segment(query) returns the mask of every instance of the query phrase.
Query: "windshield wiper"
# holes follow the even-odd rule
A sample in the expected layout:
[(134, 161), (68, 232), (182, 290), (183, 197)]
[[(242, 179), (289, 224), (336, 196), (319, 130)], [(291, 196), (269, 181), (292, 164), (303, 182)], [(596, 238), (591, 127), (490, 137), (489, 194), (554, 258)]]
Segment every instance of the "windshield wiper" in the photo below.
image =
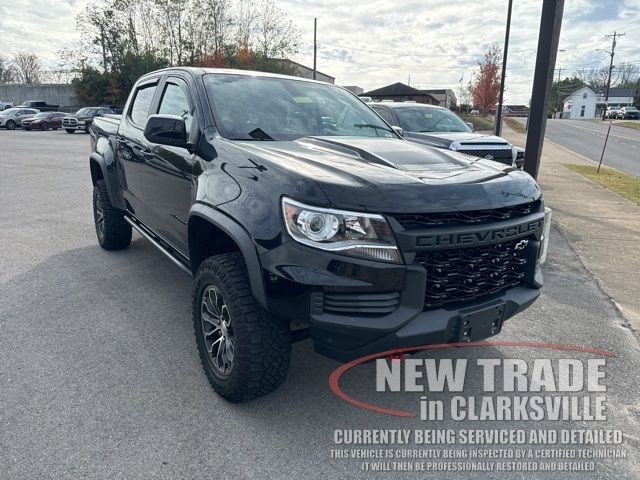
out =
[(376, 130), (381, 130), (393, 133), (392, 131), (385, 127), (384, 127), (377, 125), (365, 123), (361, 123), (359, 124), (354, 124), (353, 127), (360, 128), (366, 128), (366, 127), (375, 129)]
[(419, 130), (419, 133), (429, 133), (434, 132), (433, 130)]
[(255, 129), (248, 133), (248, 135), (252, 137), (253, 139), (263, 141), (261, 140), (266, 140), (273, 141), (274, 139), (260, 128), (259, 127)]

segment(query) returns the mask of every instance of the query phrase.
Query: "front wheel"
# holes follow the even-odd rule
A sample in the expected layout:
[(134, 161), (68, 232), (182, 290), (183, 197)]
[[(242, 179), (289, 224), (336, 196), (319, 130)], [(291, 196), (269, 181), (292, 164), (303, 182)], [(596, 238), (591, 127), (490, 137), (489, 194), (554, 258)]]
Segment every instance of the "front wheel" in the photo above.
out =
[(131, 225), (124, 220), (124, 212), (113, 207), (111, 203), (106, 185), (103, 180), (98, 180), (94, 186), (93, 195), (93, 206), (95, 227), (98, 240), (101, 247), (107, 250), (117, 250), (126, 248), (131, 243), (132, 231)]
[(70, 134), (74, 134), (75, 133), (75, 129), (65, 129), (66, 133)]
[(264, 310), (255, 300), (250, 289), (248, 275), (244, 259), (240, 253), (230, 253), (210, 257), (203, 262), (195, 276), (193, 295), (193, 320), (197, 346), (204, 370), (210, 384), (217, 393), (230, 402), (241, 402), (270, 393), (284, 382), (289, 369), (291, 346), (291, 336), (288, 321)]
[(9, 130), (15, 130), (16, 126), (16, 122), (13, 120), (8, 120), (6, 123), (6, 128)]
[(41, 128), (44, 132), (45, 131), (49, 129), (49, 126), (47, 122), (43, 122), (41, 126)]

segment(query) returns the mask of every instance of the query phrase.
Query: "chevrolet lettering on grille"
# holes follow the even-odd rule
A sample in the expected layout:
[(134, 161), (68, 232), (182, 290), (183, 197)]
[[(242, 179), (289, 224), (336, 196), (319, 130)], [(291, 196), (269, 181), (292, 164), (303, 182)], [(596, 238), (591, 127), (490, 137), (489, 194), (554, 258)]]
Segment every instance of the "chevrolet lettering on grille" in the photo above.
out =
[(541, 230), (543, 225), (543, 218), (541, 218), (524, 223), (516, 225), (499, 228), (467, 232), (462, 232), (435, 234), (419, 236), (416, 240), (416, 246), (426, 248), (446, 248), (466, 246), (472, 246), (495, 243), (504, 240), (525, 236)]

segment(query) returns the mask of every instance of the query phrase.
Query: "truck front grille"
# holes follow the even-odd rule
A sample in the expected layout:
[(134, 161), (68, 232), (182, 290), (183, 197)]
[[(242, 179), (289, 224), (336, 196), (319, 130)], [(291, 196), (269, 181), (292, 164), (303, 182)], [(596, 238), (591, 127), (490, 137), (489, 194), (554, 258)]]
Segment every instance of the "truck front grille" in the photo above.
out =
[(513, 162), (512, 151), (510, 148), (506, 149), (489, 149), (475, 148), (467, 149), (463, 147), (457, 150), (458, 152), (463, 153), (469, 155), (485, 158), (491, 157), (490, 159), (506, 165), (512, 165)]
[(398, 308), (400, 301), (400, 292), (375, 293), (353, 293), (331, 292), (325, 292), (323, 300), (323, 310), (328, 313), (336, 314), (359, 315), (357, 314), (370, 315), (383, 315), (391, 313)]
[(427, 283), (425, 291), (424, 304), (425, 309), (441, 306), (451, 302), (462, 302), (503, 291), (508, 288), (521, 284), (525, 273), (528, 240), (518, 239), (498, 244), (477, 247), (439, 251), (418, 252), (415, 261), (421, 264), (427, 271)]
[(486, 210), (482, 210), (454, 212), (421, 213), (413, 214), (394, 214), (393, 216), (405, 230), (410, 230), (419, 228), (449, 225), (460, 225), (477, 224), (496, 221), (502, 221), (514, 218), (525, 216), (538, 211), (540, 207), (540, 200), (532, 202), (501, 208)]
[(78, 125), (78, 120), (75, 118), (63, 118), (62, 122), (63, 124), (63, 126), (70, 126), (68, 127), (74, 126), (74, 127)]

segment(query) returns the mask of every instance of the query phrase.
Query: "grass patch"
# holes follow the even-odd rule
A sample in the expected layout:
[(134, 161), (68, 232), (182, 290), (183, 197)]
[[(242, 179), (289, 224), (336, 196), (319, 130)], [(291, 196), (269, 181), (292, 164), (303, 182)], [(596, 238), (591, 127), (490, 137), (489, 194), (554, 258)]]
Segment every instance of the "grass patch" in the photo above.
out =
[(505, 117), (504, 122), (512, 129), (516, 132), (521, 134), (525, 134), (526, 132), (525, 124), (522, 123), (514, 118), (509, 117)]
[(466, 115), (461, 115), (461, 116), (465, 122), (469, 122), (473, 124), (474, 128), (474, 131), (483, 131), (494, 130), (494, 122), (493, 117), (488, 116), (474, 115)]
[(602, 167), (598, 174), (596, 166), (569, 164), (564, 164), (565, 167), (577, 173), (630, 200), (640, 206), (640, 177), (623, 173), (613, 169)]
[(615, 125), (629, 128), (636, 129), (640, 130), (640, 121), (621, 121), (616, 123), (615, 124)]

